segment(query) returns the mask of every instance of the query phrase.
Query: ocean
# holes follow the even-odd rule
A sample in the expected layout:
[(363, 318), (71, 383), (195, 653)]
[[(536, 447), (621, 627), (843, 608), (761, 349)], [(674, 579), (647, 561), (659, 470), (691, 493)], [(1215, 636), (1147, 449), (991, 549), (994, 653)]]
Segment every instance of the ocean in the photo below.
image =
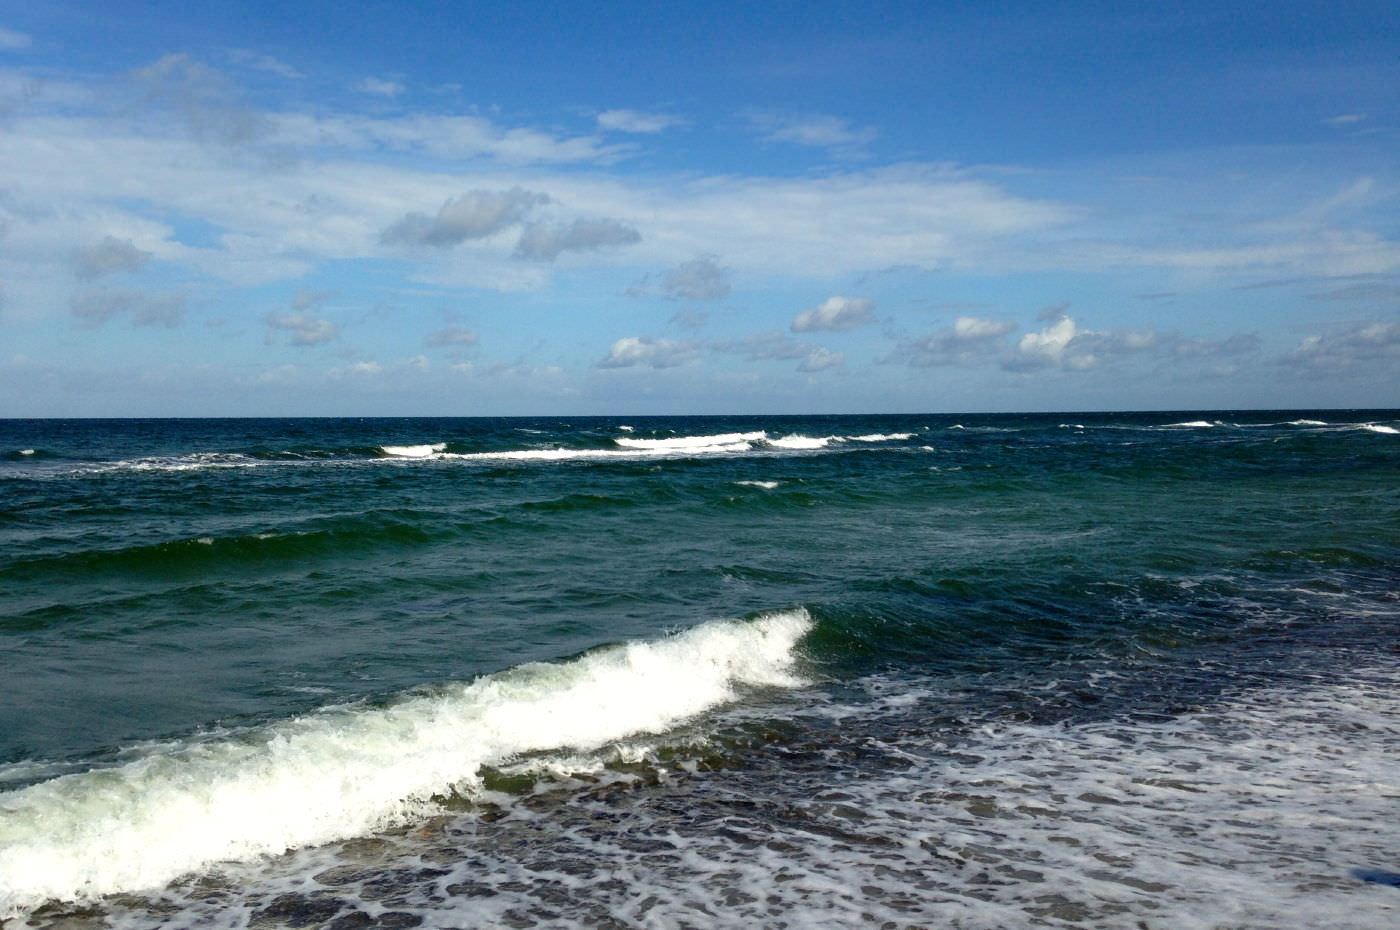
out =
[(17, 928), (842, 928), (1393, 928), (1400, 917), (1400, 410), (1094, 414), (436, 419), (6, 420), (0, 431), (0, 927)]

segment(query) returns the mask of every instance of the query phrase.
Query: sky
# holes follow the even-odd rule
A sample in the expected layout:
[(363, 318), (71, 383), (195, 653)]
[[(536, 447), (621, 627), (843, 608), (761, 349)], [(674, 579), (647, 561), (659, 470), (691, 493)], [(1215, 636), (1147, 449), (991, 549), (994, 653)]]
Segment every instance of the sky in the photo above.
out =
[(1400, 407), (1400, 5), (1391, 0), (1173, 3), (1043, 2), (495, 2), (0, 0), (0, 417), (754, 414)]

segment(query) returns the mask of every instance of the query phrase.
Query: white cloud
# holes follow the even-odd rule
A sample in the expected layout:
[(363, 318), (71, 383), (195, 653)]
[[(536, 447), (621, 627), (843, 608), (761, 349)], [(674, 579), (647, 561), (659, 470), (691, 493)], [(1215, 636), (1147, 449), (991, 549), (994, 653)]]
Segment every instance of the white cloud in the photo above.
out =
[(596, 363), (598, 368), (620, 368), (644, 366), (654, 368), (667, 368), (680, 366), (695, 359), (698, 355), (702, 345), (699, 341), (691, 340), (682, 341), (649, 337), (624, 337), (614, 342), (607, 357)]
[(1327, 125), (1338, 128), (1357, 124), (1367, 119), (1367, 115), (1363, 113), (1346, 113), (1324, 119), (1322, 122)]
[(1327, 332), (1306, 336), (1288, 357), (1287, 361), (1322, 371), (1343, 372), (1363, 365), (1379, 363), (1386, 365), (1392, 378), (1400, 362), (1400, 323), (1392, 321), (1360, 321), (1339, 326)]
[(798, 370), (804, 372), (815, 372), (841, 366), (844, 361), (844, 355), (827, 349), (824, 347), (818, 346), (813, 348), (807, 356), (798, 366)]
[(229, 50), (228, 56), (230, 60), (245, 67), (295, 80), (304, 78), (304, 74), (284, 62), (265, 54), (251, 50), (243, 49)]
[(373, 77), (366, 77), (354, 85), (354, 89), (362, 93), (390, 98), (394, 98), (404, 92), (406, 88), (401, 82), (392, 80)]
[(307, 347), (323, 344), (339, 337), (339, 327), (329, 320), (316, 318), (304, 313), (291, 313), (282, 315), (272, 314), (267, 315), (268, 331), (266, 341), (270, 344), (275, 341), (275, 331), (283, 331), (290, 334), (291, 345)]
[(301, 149), (337, 153), (390, 151), (414, 153), (448, 161), (488, 158), (507, 165), (550, 164), (614, 161), (631, 151), (625, 145), (604, 145), (597, 136), (563, 137), (529, 128), (505, 128), (484, 117), (423, 113), (407, 116), (384, 118), (354, 114), (313, 115), (302, 113), (283, 113), (273, 118), (279, 142)]
[(33, 39), (27, 34), (0, 27), (0, 50), (9, 51), (19, 51), (30, 47)]
[(874, 303), (871, 299), (834, 296), (825, 301), (817, 308), (801, 312), (792, 320), (791, 329), (795, 332), (820, 331), (844, 331), (871, 322)]
[(631, 245), (641, 241), (641, 234), (635, 229), (611, 218), (578, 218), (567, 224), (549, 221), (528, 223), (523, 229), (514, 253), (519, 258), (552, 261), (564, 251), (589, 251), (606, 247)]
[(1056, 362), (1063, 356), (1064, 352), (1077, 333), (1077, 327), (1073, 319), (1062, 314), (1054, 323), (1038, 332), (1024, 333), (1018, 345), (1018, 350), (1024, 356), (1037, 356)]
[(915, 367), (932, 367), (950, 365), (969, 367), (988, 362), (1004, 350), (1004, 337), (1016, 327), (1011, 321), (999, 321), (967, 316), (959, 316), (952, 327), (918, 339), (902, 341), (896, 348), (888, 360), (901, 361)]
[(516, 187), (505, 191), (474, 190), (446, 202), (433, 218), (421, 213), (409, 213), (382, 232), (380, 239), (383, 243), (446, 247), (455, 246), (465, 241), (484, 238), (521, 223), (534, 207), (551, 202), (549, 196)]
[(779, 114), (764, 112), (750, 112), (749, 121), (765, 141), (786, 143), (827, 149), (829, 153), (848, 157), (861, 155), (878, 134), (873, 127), (853, 128), (847, 120), (836, 116), (815, 114), (805, 115)]
[(90, 247), (78, 250), (74, 253), (73, 262), (75, 273), (80, 279), (91, 280), (108, 274), (138, 270), (152, 257), (152, 253), (139, 249), (128, 239), (118, 239), (109, 235)]
[(684, 125), (684, 121), (676, 117), (665, 114), (647, 113), (626, 109), (614, 109), (599, 113), (596, 119), (600, 129), (621, 132), (643, 134), (654, 134), (676, 126)]

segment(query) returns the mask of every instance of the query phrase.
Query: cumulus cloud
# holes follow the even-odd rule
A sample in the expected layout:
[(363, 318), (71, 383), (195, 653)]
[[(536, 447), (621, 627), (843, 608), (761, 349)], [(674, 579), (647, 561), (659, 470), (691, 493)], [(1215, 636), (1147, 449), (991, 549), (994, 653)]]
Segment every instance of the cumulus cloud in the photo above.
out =
[(516, 187), (503, 191), (473, 190), (445, 202), (434, 217), (415, 212), (409, 213), (381, 233), (380, 242), (390, 244), (423, 245), (444, 248), (454, 246), (466, 241), (485, 238), (521, 223), (533, 208), (551, 202), (548, 195)]
[(624, 337), (614, 342), (607, 357), (596, 363), (598, 368), (617, 368), (636, 367), (667, 368), (679, 366), (691, 361), (698, 356), (703, 343), (695, 340), (674, 340), (650, 337)]
[(848, 298), (834, 295), (817, 308), (800, 312), (791, 325), (792, 332), (822, 331), (845, 331), (870, 322), (874, 306), (873, 301), (865, 298)]
[(1060, 315), (1051, 325), (1037, 332), (1030, 332), (1023, 335), (1018, 344), (1018, 350), (1023, 360), (1032, 361), (1032, 363), (1059, 363), (1064, 356), (1066, 350), (1077, 334), (1077, 327), (1074, 320), (1066, 315)]
[(75, 252), (72, 259), (75, 274), (82, 280), (92, 280), (108, 274), (138, 270), (152, 257), (152, 253), (138, 249), (130, 239), (118, 239), (109, 235), (96, 244)]
[(702, 256), (671, 269), (663, 275), (660, 285), (662, 293), (670, 300), (718, 300), (728, 296), (731, 289), (725, 271), (716, 262), (713, 256)]
[(478, 334), (474, 331), (455, 326), (448, 326), (429, 335), (425, 340), (425, 344), (431, 347), (464, 346), (475, 345), (478, 341)]
[(731, 290), (726, 271), (718, 265), (714, 256), (706, 255), (683, 263), (664, 272), (658, 281), (649, 274), (627, 289), (626, 295), (636, 297), (658, 293), (670, 300), (718, 300), (728, 296)]
[(641, 234), (635, 229), (611, 218), (578, 218), (569, 223), (545, 222), (531, 222), (524, 227), (514, 253), (516, 257), (535, 260), (552, 261), (565, 251), (588, 251), (606, 247), (635, 244), (641, 240)]
[(266, 344), (274, 344), (278, 330), (289, 334), (289, 341), (291, 345), (307, 347), (318, 345), (334, 340), (339, 337), (339, 326), (329, 320), (316, 317), (307, 312), (317, 307), (335, 293), (327, 291), (308, 291), (297, 292), (292, 303), (294, 312), (286, 314), (268, 314), (266, 318), (268, 328), (265, 338)]
[(891, 360), (899, 360), (915, 367), (931, 367), (948, 365), (971, 366), (985, 362), (1004, 350), (1004, 338), (1014, 327), (1013, 322), (991, 320), (962, 315), (956, 319), (953, 327), (917, 339), (901, 342), (891, 356)]
[(223, 74), (186, 54), (168, 54), (150, 65), (132, 72), (132, 79), (142, 92), (145, 103), (176, 114), (195, 138), (231, 145), (247, 144), (263, 137), (271, 130), (271, 122), (245, 104), (237, 87)]
[(799, 364), (798, 370), (804, 372), (816, 372), (840, 366), (845, 362), (843, 353), (834, 352), (824, 347), (818, 346), (813, 348), (806, 358)]
[(1054, 323), (1038, 331), (1024, 334), (1018, 342), (1016, 354), (1003, 360), (1003, 367), (1017, 372), (1046, 366), (1082, 371), (1092, 369), (1131, 354), (1150, 352), (1173, 354), (1183, 358), (1248, 351), (1254, 343), (1252, 337), (1244, 335), (1226, 341), (1188, 340), (1147, 330), (1081, 330), (1074, 319), (1063, 312), (1064, 305), (1056, 305)]
[(626, 109), (613, 109), (597, 114), (597, 124), (601, 129), (620, 132), (643, 134), (654, 134), (675, 126), (683, 125), (684, 120), (665, 114), (647, 113)]
[(181, 323), (188, 304), (187, 296), (132, 290), (99, 289), (74, 295), (70, 301), (70, 309), (82, 328), (95, 328), (119, 316), (129, 316), (133, 326), (161, 326), (173, 328)]
[(1341, 372), (1359, 365), (1381, 362), (1393, 373), (1400, 362), (1400, 323), (1392, 321), (1361, 321), (1338, 327), (1328, 332), (1306, 336), (1288, 357), (1287, 361), (1315, 369)]

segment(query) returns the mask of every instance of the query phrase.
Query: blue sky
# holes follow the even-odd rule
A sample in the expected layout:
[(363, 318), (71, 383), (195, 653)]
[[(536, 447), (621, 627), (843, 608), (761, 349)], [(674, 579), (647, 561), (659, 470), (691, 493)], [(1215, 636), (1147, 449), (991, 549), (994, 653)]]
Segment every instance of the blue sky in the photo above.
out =
[(1110, 3), (458, 3), (68, 2), (0, 5), (0, 416), (447, 415), (972, 411), (1400, 406), (1400, 4), (1385, 2), (1177, 3), (1150, 10)]

